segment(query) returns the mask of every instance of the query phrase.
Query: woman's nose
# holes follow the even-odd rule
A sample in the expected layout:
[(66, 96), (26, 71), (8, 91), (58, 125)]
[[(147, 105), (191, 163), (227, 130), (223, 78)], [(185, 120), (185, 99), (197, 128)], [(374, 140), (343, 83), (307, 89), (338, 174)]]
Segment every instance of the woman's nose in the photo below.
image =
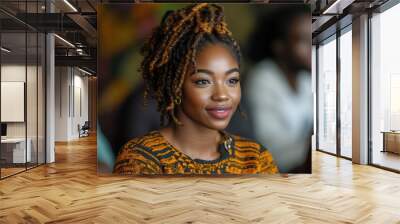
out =
[(212, 100), (217, 101), (224, 101), (229, 99), (229, 98), (226, 87), (222, 84), (216, 84), (214, 87), (213, 93), (212, 96)]

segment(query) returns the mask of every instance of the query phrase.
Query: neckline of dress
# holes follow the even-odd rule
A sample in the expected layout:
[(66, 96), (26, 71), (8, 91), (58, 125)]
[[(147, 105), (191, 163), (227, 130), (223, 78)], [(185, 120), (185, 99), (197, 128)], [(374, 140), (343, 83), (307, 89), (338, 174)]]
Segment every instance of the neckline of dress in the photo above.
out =
[[(157, 131), (154, 131), (158, 136), (162, 138), (162, 141), (166, 143), (166, 145), (172, 149), (176, 152), (188, 158), (194, 162), (196, 163), (203, 164), (215, 164), (229, 157), (229, 153), (226, 150), (223, 142), (220, 142), (218, 145), (218, 149), (217, 149), (220, 154), (220, 156), (216, 159), (212, 160), (194, 159), (173, 145), (163, 136), (159, 130), (155, 130)], [(228, 133), (220, 131), (222, 135), (228, 136), (232, 139), (233, 139)]]

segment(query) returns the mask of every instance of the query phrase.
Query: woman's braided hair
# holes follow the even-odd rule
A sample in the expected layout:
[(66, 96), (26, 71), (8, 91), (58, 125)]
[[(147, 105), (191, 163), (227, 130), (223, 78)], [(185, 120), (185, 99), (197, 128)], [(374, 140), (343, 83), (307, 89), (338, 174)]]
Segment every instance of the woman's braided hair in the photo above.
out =
[(239, 47), (237, 43), (232, 37), (224, 20), (223, 8), (215, 4), (201, 3), (203, 4), (196, 4), (174, 11), (167, 11), (159, 27), (154, 30), (152, 35), (142, 48), (143, 59), (140, 70), (146, 85), (145, 92), (145, 102), (148, 94), (158, 102), (158, 110), (161, 114), (161, 125), (164, 124), (165, 119), (176, 124), (180, 124), (176, 114), (177, 105), (180, 104), (182, 96), (182, 86), (186, 74), (193, 71), (196, 67), (195, 57), (197, 52), (207, 44), (214, 44), (219, 43), (228, 48), (239, 64), (241, 55)]

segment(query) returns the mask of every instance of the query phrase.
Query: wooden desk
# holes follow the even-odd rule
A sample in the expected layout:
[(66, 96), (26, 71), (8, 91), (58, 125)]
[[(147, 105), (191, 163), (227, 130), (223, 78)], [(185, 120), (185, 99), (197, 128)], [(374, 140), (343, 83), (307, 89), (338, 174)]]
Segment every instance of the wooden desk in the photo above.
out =
[(390, 152), (398, 154), (400, 154), (400, 133), (399, 131), (395, 132), (390, 131), (388, 132), (380, 132), (383, 133), (383, 152)]
[[(4, 139), (1, 139), (1, 159), (3, 159), (8, 163), (20, 163), (31, 162), (31, 145), (32, 143), (30, 138), (27, 138), (27, 140), (25, 143), (25, 138), (8, 138)], [(26, 142), (28, 143), (26, 149), (26, 154), (25, 152), (25, 148)]]

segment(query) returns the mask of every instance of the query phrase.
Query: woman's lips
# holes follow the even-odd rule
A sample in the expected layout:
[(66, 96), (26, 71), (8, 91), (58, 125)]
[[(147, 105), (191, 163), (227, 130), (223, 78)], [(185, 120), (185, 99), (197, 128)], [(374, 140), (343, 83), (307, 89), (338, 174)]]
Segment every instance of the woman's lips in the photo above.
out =
[(209, 115), (210, 115), (214, 118), (219, 119), (224, 119), (228, 118), (232, 110), (232, 108), (227, 108), (223, 107), (225, 108), (212, 108), (206, 109)]

